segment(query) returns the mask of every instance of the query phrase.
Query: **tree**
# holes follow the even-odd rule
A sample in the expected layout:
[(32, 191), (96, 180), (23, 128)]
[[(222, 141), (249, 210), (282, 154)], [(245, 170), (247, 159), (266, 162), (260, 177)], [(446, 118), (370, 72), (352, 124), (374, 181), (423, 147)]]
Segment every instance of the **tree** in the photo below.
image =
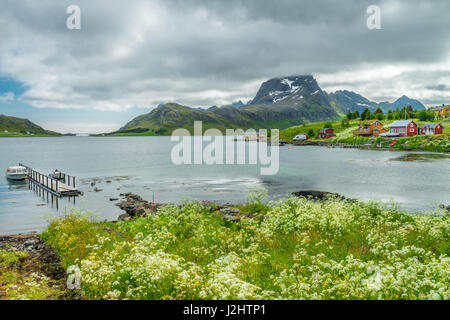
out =
[(348, 128), (350, 125), (349, 119), (346, 117), (344, 117), (341, 122), (341, 126), (344, 128)]
[(390, 120), (394, 120), (394, 114), (392, 110), (390, 109), (388, 110), (387, 119)]
[(379, 114), (383, 114), (383, 112), (381, 108), (379, 107), (378, 107), (375, 112), (374, 114), (376, 115)]
[(418, 117), (420, 121), (433, 121), (435, 117), (434, 113), (431, 111), (425, 110), (422, 110), (418, 111), (416, 116)]
[(349, 111), (346, 116), (347, 119), (350, 120), (354, 119), (354, 114), (350, 111)]
[(414, 110), (411, 105), (407, 105), (409, 106), (406, 106), (406, 110), (408, 114), (413, 115), (414, 115)]
[(326, 128), (333, 128), (333, 122), (329, 121), (325, 123), (324, 124), (323, 128), (325, 129)]
[(307, 131), (307, 135), (310, 137), (315, 137), (315, 134), (313, 129), (311, 128)]
[(360, 118), (360, 114), (357, 110), (355, 111), (354, 111), (353, 115), (353, 119), (357, 119)]
[(361, 119), (362, 121), (367, 120), (374, 119), (375, 117), (370, 111), (368, 108), (366, 108), (361, 115)]

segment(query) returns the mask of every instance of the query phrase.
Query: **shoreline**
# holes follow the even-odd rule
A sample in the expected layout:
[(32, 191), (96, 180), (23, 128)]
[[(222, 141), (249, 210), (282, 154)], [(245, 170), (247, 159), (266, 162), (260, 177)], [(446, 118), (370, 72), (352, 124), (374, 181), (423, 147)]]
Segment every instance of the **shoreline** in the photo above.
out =
[[(378, 151), (399, 151), (412, 152), (435, 153), (443, 153), (445, 154), (450, 153), (450, 149), (448, 150), (435, 151), (433, 150), (424, 150), (420, 148), (408, 148), (380, 147), (375, 146), (371, 144), (355, 144), (340, 142), (317, 140), (300, 141), (294, 142), (290, 141), (280, 140), (280, 146), (286, 145), (301, 146), (316, 146), (332, 148), (352, 149), (356, 149)], [(82, 136), (83, 137), (105, 138), (114, 137), (172, 137), (169, 135), (104, 135), (92, 134), (94, 135)], [(53, 136), (47, 135), (21, 136), (6, 136), (0, 135), (0, 138), (56, 138), (75, 137), (79, 137), (74, 135), (60, 135), (62, 136), (54, 135)]]
[[(177, 205), (177, 203), (154, 203), (144, 199), (137, 194), (131, 193), (124, 193), (119, 196), (123, 199), (114, 205), (118, 207), (124, 212), (118, 216), (113, 220), (104, 220), (104, 222), (115, 223), (122, 221), (129, 221), (141, 217), (155, 216), (161, 207), (173, 205)], [(216, 212), (222, 215), (225, 220), (234, 221), (238, 221), (245, 217), (253, 218), (240, 209), (246, 205), (243, 203), (231, 203), (229, 202), (221, 204), (205, 200), (197, 200), (203, 204), (211, 206), (211, 212)], [(346, 197), (337, 193), (320, 190), (300, 190), (291, 193), (291, 196), (306, 199), (309, 201), (318, 202), (334, 199), (342, 201), (359, 202), (363, 203), (367, 201), (355, 199), (357, 198)], [(25, 241), (32, 239), (39, 238), (43, 231), (38, 231), (34, 231), (13, 233), (9, 234), (0, 234), (0, 250), (5, 247), (4, 243), (17, 242), (23, 247)], [(446, 210), (450, 213), (450, 203), (446, 204), (443, 203), (435, 207)]]
[(377, 151), (408, 152), (434, 153), (443, 154), (450, 153), (450, 150), (438, 151), (432, 151), (414, 148), (401, 149), (390, 147), (376, 147), (370, 144), (370, 145), (367, 144), (363, 145), (344, 143), (335, 143), (332, 141), (320, 141), (311, 140), (304, 142), (294, 142), (290, 144), (297, 146), (314, 146), (332, 148), (351, 149), (355, 149)]

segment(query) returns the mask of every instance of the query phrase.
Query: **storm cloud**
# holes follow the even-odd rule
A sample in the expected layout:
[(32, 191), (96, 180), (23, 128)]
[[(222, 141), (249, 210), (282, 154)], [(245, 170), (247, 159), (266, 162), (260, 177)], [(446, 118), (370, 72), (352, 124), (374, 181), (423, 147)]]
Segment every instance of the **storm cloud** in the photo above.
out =
[[(450, 1), (364, 1), (224, 0), (98, 1), (2, 0), (0, 18), (0, 76), (10, 77), (24, 84), (27, 90), (18, 98), (35, 107), (112, 110), (121, 110), (132, 107), (150, 107), (170, 101), (197, 107), (226, 104), (241, 99), (245, 101), (253, 97), (262, 81), (278, 76), (304, 74), (313, 74), (326, 91), (342, 89), (353, 90), (371, 99), (379, 101), (395, 99), (404, 94), (430, 105), (450, 102), (450, 34)], [(71, 3), (81, 7), (81, 30), (67, 30), (66, 25), (66, 9)], [(381, 9), (381, 30), (369, 30), (366, 26), (368, 5), (378, 5)]]

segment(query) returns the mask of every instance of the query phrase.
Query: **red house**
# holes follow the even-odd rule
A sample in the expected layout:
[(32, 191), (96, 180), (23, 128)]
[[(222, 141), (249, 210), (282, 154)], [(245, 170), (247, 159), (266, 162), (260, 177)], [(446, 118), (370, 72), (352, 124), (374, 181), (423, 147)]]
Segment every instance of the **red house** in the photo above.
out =
[(334, 130), (330, 128), (323, 128), (325, 129), (321, 129), (318, 135), (318, 138), (326, 139), (331, 138), (333, 138), (337, 136), (334, 134)]
[(400, 120), (398, 121), (394, 121), (390, 126), (390, 132), (391, 134), (395, 134), (399, 136), (413, 136), (418, 135), (418, 130), (419, 128), (417, 124), (412, 120)]
[(421, 134), (424, 135), (432, 135), (443, 134), (444, 127), (443, 127), (441, 123), (425, 123), (421, 128)]

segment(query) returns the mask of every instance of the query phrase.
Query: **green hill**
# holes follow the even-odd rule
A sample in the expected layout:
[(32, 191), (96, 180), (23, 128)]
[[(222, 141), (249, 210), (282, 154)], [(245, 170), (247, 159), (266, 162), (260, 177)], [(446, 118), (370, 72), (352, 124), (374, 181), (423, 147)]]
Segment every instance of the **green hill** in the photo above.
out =
[[(220, 107), (213, 107), (206, 110), (189, 108), (175, 103), (169, 103), (155, 109), (149, 113), (136, 117), (118, 131), (111, 133), (111, 135), (170, 135), (172, 131), (178, 128), (187, 128), (192, 134), (194, 121), (202, 121), (204, 130), (211, 128), (216, 128), (224, 132), (227, 128), (232, 129), (239, 128), (246, 129), (250, 128), (259, 129), (286, 128), (302, 122), (312, 117), (321, 120), (320, 113), (323, 110), (318, 106), (314, 113), (308, 112), (307, 114), (297, 106), (277, 106), (276, 108), (271, 105), (250, 105), (238, 108), (230, 106)], [(334, 113), (332, 113), (333, 118), (338, 116)], [(329, 116), (323, 115), (326, 120)]]
[(52, 131), (46, 130), (27, 119), (20, 118), (3, 115), (0, 115), (0, 136), (4, 137), (25, 136), (35, 135), (40, 136), (60, 136), (61, 134)]

